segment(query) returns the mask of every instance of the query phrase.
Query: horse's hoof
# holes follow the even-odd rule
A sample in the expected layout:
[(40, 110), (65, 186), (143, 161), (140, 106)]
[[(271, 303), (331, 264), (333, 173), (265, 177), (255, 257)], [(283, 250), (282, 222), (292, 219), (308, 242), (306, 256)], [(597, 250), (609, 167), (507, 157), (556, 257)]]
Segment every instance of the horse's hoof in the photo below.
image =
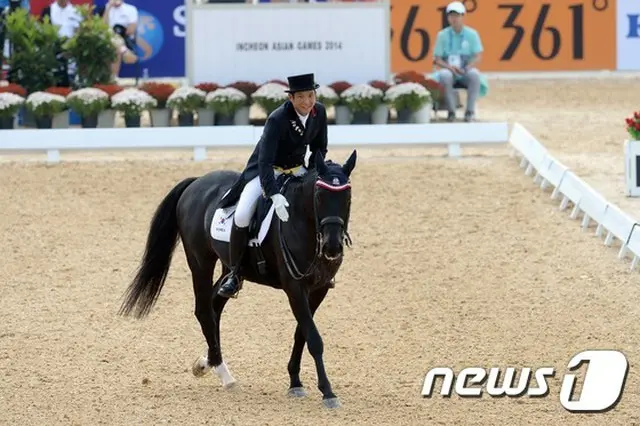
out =
[(323, 399), (323, 403), (326, 408), (333, 409), (340, 408), (341, 404), (338, 398), (335, 397), (331, 398)]
[(299, 398), (308, 396), (304, 388), (302, 387), (293, 387), (288, 390), (288, 396), (293, 397)]
[(214, 368), (216, 375), (221, 379), (223, 388), (226, 390), (232, 389), (236, 384), (236, 380), (231, 374), (224, 360), (222, 363)]
[(211, 366), (208, 365), (208, 361), (206, 357), (202, 356), (201, 355), (194, 363), (192, 367), (192, 372), (195, 377), (202, 377), (206, 374), (211, 370)]

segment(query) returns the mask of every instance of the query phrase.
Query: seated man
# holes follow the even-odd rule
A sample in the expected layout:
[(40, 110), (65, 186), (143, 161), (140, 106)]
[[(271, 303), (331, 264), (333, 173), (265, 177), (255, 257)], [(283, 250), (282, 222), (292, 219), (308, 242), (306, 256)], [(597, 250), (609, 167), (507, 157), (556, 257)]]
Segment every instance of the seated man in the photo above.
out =
[[(124, 28), (123, 34), (119, 34), (123, 37), (124, 44), (130, 51), (134, 51), (134, 41), (136, 37), (139, 16), (138, 9), (133, 5), (126, 3), (122, 0), (109, 0), (102, 13), (103, 19), (111, 28), (115, 28), (118, 33), (118, 27)], [(112, 66), (112, 73), (114, 77), (118, 76), (122, 62), (122, 57), (120, 54)], [(128, 51), (124, 52), (128, 54), (124, 58), (126, 63), (131, 63), (136, 61), (132, 59)]]
[(467, 123), (475, 118), (475, 103), (480, 95), (481, 83), (481, 76), (476, 66), (480, 61), (483, 48), (478, 32), (474, 29), (463, 24), (463, 19), (466, 9), (462, 2), (454, 1), (447, 6), (446, 10), (449, 26), (438, 33), (433, 55), (434, 63), (441, 68), (434, 74), (434, 78), (444, 87), (444, 93), (445, 105), (448, 112), (447, 120), (451, 122), (455, 120), (456, 101), (455, 97), (454, 84), (458, 83), (467, 88), (467, 105), (464, 118)]

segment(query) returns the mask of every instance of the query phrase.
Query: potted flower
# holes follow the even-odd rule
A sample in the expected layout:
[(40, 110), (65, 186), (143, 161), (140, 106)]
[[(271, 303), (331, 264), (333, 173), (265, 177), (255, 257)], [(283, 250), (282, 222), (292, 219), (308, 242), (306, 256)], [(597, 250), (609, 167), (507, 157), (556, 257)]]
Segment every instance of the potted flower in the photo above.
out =
[(317, 101), (323, 104), (327, 109), (334, 106), (339, 102), (339, 97), (335, 91), (329, 86), (325, 85), (320, 85), (316, 90), (316, 95)]
[(150, 110), (151, 121), (153, 127), (169, 127), (172, 116), (172, 109), (167, 107), (167, 103), (170, 96), (176, 89), (172, 84), (155, 82), (149, 82), (144, 84), (140, 88), (140, 90), (144, 91), (156, 100), (157, 103), (155, 107)]
[(0, 94), (4, 93), (8, 93), (17, 95), (23, 98), (23, 102), (22, 103), (18, 110), (18, 114), (15, 114), (13, 121), (12, 128), (17, 128), (19, 124), (19, 120), (18, 117), (22, 114), (24, 117), (24, 99), (27, 96), (27, 92), (25, 88), (20, 85), (13, 83), (8, 83), (0, 83)]
[[(54, 115), (52, 124), (52, 128), (68, 128), (70, 120), (70, 111), (67, 109)], [(45, 89), (45, 92), (61, 96), (65, 98), (74, 90), (70, 87), (65, 87), (53, 86)]]
[(232, 87), (220, 88), (207, 94), (205, 98), (205, 106), (215, 113), (215, 125), (233, 125), (236, 112), (241, 108), (246, 105), (247, 96), (241, 91)]
[(140, 127), (140, 119), (143, 112), (157, 106), (157, 101), (147, 93), (137, 88), (126, 88), (113, 96), (111, 100), (112, 107), (116, 110), (121, 112), (124, 116), (125, 123), (126, 127)]
[(114, 95), (124, 90), (124, 87), (117, 84), (96, 84), (92, 86), (97, 89), (104, 91), (108, 95), (109, 99), (109, 104), (104, 110), (99, 113), (98, 118), (98, 128), (113, 128), (115, 125), (115, 117), (116, 111), (113, 107), (111, 102)]
[(53, 119), (55, 115), (64, 111), (67, 110), (66, 100), (63, 96), (42, 91), (38, 91), (28, 96), (25, 103), (27, 111), (35, 117), (36, 127), (40, 129), (51, 129), (53, 126)]
[(365, 83), (352, 86), (346, 90), (340, 95), (345, 104), (353, 114), (352, 124), (372, 124), (372, 114), (375, 110), (383, 101), (383, 91)]
[[(387, 124), (389, 120), (390, 116), (390, 112), (389, 107), (386, 103), (382, 102), (374, 111), (372, 114), (372, 124)], [(375, 88), (380, 89), (384, 93), (389, 89), (391, 85), (385, 81), (379, 80), (371, 80), (368, 84)]]
[(350, 124), (351, 120), (351, 112), (342, 99), (341, 94), (352, 86), (352, 84), (346, 81), (336, 81), (328, 86), (338, 95), (338, 99), (335, 105), (335, 124), (342, 125)]
[[(205, 104), (198, 109), (198, 126), (207, 125), (214, 125), (215, 121), (215, 112), (209, 108)], [(205, 94), (205, 99), (208, 94), (220, 88), (218, 84), (211, 82), (203, 82), (196, 85), (195, 88), (202, 90)]]
[(109, 97), (107, 93), (97, 88), (83, 88), (72, 92), (67, 97), (67, 103), (71, 110), (78, 114), (81, 119), (81, 124), (83, 128), (96, 128), (98, 124), (98, 115), (110, 105)]
[(178, 122), (179, 126), (193, 126), (194, 120), (193, 114), (204, 105), (205, 92), (194, 87), (184, 86), (175, 90), (169, 97), (167, 101), (167, 106), (178, 111)]
[(268, 116), (284, 102), (289, 98), (285, 91), (288, 87), (278, 83), (265, 83), (252, 94), (252, 99), (263, 109), (267, 116)]
[(234, 125), (248, 125), (250, 121), (250, 108), (252, 99), (251, 97), (254, 92), (258, 89), (258, 85), (252, 82), (246, 81), (237, 81), (227, 86), (240, 90), (246, 95), (246, 104), (242, 107), (237, 110), (234, 117)]
[(15, 128), (15, 123), (18, 111), (21, 109), (24, 104), (25, 100), (22, 96), (9, 92), (0, 92), (0, 129), (11, 129)]
[(395, 85), (389, 88), (385, 95), (385, 101), (392, 105), (396, 110), (398, 123), (429, 122), (431, 117), (428, 113), (426, 117), (421, 116), (415, 117), (416, 113), (424, 109), (428, 112), (431, 110), (431, 96), (429, 91), (422, 85), (418, 83), (407, 82)]

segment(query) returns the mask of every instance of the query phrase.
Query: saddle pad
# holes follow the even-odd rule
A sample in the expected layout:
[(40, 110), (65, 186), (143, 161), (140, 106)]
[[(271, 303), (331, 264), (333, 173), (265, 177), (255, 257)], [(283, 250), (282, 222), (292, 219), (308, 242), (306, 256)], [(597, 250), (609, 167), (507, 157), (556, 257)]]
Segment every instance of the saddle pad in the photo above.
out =
[[(218, 208), (215, 212), (211, 225), (210, 233), (212, 238), (218, 241), (229, 242), (233, 221), (233, 217), (235, 213), (236, 205), (226, 208)], [(262, 244), (268, 232), (273, 216), (275, 210), (273, 204), (272, 205), (261, 223), (257, 238), (251, 238), (248, 242), (249, 247), (258, 244)]]

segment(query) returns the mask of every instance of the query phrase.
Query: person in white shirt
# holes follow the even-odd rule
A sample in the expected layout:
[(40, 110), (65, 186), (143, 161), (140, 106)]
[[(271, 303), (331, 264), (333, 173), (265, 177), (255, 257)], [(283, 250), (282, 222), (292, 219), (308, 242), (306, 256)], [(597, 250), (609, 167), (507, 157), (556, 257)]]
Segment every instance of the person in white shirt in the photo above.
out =
[(58, 27), (58, 32), (61, 37), (69, 38), (73, 36), (79, 25), (82, 20), (81, 16), (74, 5), (73, 6), (69, 0), (56, 0), (49, 6), (44, 8), (41, 13), (42, 18), (48, 16), (51, 23)]
[[(138, 25), (139, 13), (136, 7), (121, 0), (109, 0), (105, 7), (103, 15), (103, 20), (112, 28), (119, 26), (125, 27), (125, 35), (131, 40), (135, 40)], [(116, 78), (119, 73), (123, 58), (126, 63), (132, 63), (138, 60), (135, 55), (131, 50), (124, 51), (124, 55), (118, 55), (116, 60), (112, 65), (112, 73)], [(130, 50), (132, 43), (124, 43)]]

